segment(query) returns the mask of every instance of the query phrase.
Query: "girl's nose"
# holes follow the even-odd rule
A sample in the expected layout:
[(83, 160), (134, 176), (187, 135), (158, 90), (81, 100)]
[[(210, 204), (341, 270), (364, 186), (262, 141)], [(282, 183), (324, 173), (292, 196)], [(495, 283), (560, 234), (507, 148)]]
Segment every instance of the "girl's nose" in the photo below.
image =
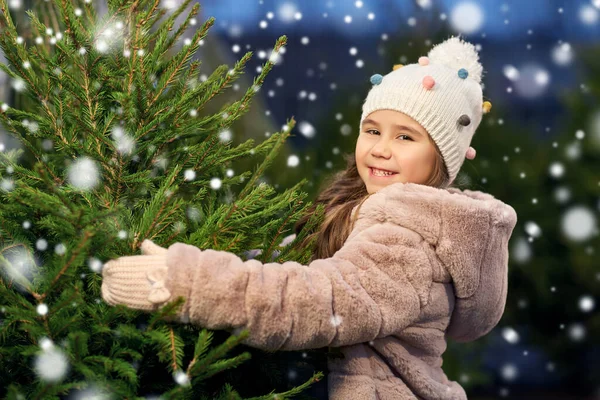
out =
[(382, 139), (381, 139), (374, 145), (372, 149), (372, 153), (374, 156), (383, 157), (389, 157), (391, 154), (390, 144), (388, 140)]

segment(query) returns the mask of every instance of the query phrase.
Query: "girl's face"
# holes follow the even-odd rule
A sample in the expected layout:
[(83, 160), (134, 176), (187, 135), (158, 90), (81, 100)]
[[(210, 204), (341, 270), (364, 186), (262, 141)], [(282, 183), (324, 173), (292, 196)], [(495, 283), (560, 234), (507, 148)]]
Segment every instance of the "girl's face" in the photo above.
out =
[[(423, 184), (427, 181), (432, 172), (435, 159), (435, 147), (430, 141), (427, 131), (413, 119), (405, 114), (392, 110), (378, 110), (368, 115), (363, 121), (356, 145), (355, 153), (357, 168), (369, 194), (373, 193), (386, 186), (397, 182)], [(391, 176), (377, 176), (372, 167), (394, 172)]]

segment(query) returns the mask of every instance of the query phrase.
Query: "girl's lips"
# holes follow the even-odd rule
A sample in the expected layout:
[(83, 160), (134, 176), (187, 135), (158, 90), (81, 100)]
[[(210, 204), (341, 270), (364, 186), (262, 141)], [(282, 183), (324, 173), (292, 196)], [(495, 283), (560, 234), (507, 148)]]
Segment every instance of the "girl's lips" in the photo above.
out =
[(370, 177), (374, 178), (378, 178), (383, 179), (390, 178), (397, 174), (398, 173), (395, 173), (391, 175), (383, 175), (385, 176), (374, 175), (373, 170), (373, 168), (369, 167), (369, 169)]

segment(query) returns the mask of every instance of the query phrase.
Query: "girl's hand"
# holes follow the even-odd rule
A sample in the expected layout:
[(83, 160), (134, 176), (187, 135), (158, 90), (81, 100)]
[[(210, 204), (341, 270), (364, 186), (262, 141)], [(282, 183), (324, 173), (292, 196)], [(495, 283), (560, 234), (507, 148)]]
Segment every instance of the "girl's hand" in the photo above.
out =
[(101, 290), (104, 301), (111, 305), (121, 304), (131, 308), (154, 312), (162, 303), (169, 301), (171, 294), (164, 284), (167, 274), (166, 256), (167, 250), (146, 239), (142, 244), (142, 255), (121, 257), (105, 264), (102, 270), (103, 280)]

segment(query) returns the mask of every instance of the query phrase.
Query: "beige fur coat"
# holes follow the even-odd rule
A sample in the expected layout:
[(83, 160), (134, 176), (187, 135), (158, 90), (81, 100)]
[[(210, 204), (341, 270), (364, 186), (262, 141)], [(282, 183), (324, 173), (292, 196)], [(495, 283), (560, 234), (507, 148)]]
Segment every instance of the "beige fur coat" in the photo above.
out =
[[(449, 381), (442, 369), (442, 357), (447, 345), (447, 337), (459, 342), (473, 341), (486, 334), (497, 325), (504, 311), (507, 294), (508, 243), (517, 219), (514, 209), (490, 195), (476, 191), (434, 188), (416, 184), (394, 183), (371, 195), (361, 206), (353, 208), (353, 217), (357, 211), (355, 226), (343, 247), (330, 258), (315, 260), (308, 265), (291, 262), (265, 264), (253, 259), (244, 261), (232, 253), (201, 249), (181, 243), (172, 244), (166, 252), (164, 284), (158, 285), (162, 293), (147, 296), (162, 301), (184, 296), (186, 300), (180, 319), (206, 328), (232, 330), (247, 329), (251, 332), (244, 344), (271, 351), (339, 347), (344, 357), (329, 360), (328, 390), (330, 400), (403, 400), (407, 399), (458, 400), (467, 398), (465, 391), (457, 382)], [(135, 305), (111, 296), (111, 281), (105, 278), (102, 295), (108, 303)], [(115, 275), (116, 268), (105, 276)]]

